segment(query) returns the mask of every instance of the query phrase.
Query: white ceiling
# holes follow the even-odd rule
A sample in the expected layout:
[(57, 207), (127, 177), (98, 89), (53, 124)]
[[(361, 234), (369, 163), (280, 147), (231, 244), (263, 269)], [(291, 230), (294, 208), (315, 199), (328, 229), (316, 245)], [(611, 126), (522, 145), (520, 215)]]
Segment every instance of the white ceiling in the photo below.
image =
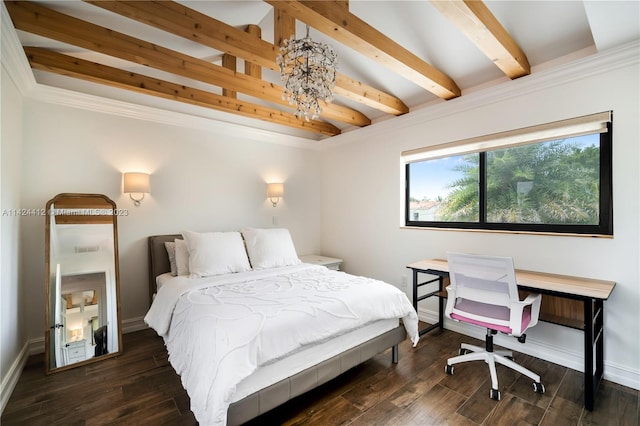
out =
[[(640, 39), (640, 1), (485, 1), (486, 5), (528, 57), (532, 73)], [(351, 0), (349, 7), (351, 12), (419, 57), (450, 76), (462, 90), (462, 96), (472, 91), (510, 82), (508, 77), (428, 1), (375, 1)], [(185, 113), (311, 139), (322, 138), (315, 134), (260, 121), (113, 88), (41, 71), (34, 71), (35, 79), (42, 84), (163, 109)], [(372, 60), (312, 29), (311, 38), (332, 44), (339, 57), (339, 72), (397, 97), (412, 109), (444, 101)], [(86, 3), (73, 1), (40, 1), (47, 7), (141, 39), (220, 64), (221, 52), (131, 20)], [(200, 1), (178, 2), (243, 30), (248, 24), (260, 25), (263, 40), (273, 42), (273, 7), (261, 1)], [(17, 31), (22, 46), (46, 47), (75, 56), (140, 73), (221, 93), (220, 89), (97, 53), (85, 50), (24, 32)], [(374, 121), (391, 117), (379, 111), (337, 96), (333, 101), (362, 112)], [(281, 84), (275, 72), (263, 69), (263, 79)], [(297, 22), (297, 35), (303, 35), (304, 23)], [(349, 130), (348, 124), (332, 123), (344, 130)], [(243, 68), (239, 60), (239, 72)]]

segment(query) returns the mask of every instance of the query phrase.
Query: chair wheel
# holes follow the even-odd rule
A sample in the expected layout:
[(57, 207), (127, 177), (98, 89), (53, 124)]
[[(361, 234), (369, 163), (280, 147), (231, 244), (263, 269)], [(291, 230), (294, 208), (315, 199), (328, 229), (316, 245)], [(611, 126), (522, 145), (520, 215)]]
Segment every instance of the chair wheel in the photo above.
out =
[(447, 365), (449, 364), (445, 365), (445, 373), (449, 375), (453, 375), (454, 370), (454, 366), (452, 365)]
[(533, 382), (533, 386), (534, 392), (542, 394), (546, 393), (545, 392), (545, 388), (543, 384), (539, 382)]
[(499, 390), (495, 389), (491, 389), (490, 394), (490, 398), (497, 401), (500, 401), (501, 397)]
[(471, 351), (466, 349), (460, 348), (459, 351), (459, 355), (464, 355), (469, 353), (473, 351)]
[(526, 339), (526, 334), (522, 334), (521, 336), (517, 337), (518, 342), (521, 343), (525, 343)]

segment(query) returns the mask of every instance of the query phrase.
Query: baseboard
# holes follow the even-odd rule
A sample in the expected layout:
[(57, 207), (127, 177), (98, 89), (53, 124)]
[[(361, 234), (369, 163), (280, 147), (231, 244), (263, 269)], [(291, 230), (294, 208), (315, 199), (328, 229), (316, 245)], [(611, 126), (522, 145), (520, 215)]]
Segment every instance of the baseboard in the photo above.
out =
[[(146, 323), (145, 324), (142, 316), (137, 318), (129, 319), (122, 321), (122, 330), (123, 334), (129, 333), (146, 329), (148, 327)], [(45, 349), (44, 346), (44, 336), (39, 338), (33, 339), (27, 342), (28, 350), (28, 355), (32, 355), (36, 354), (43, 353)]]
[(122, 320), (122, 330), (123, 334), (125, 334), (137, 331), (143, 330), (148, 328), (148, 325), (144, 321), (144, 317), (137, 317), (130, 319)]
[[(545, 360), (580, 372), (584, 371), (584, 358), (582, 350), (578, 352), (567, 350), (566, 348), (553, 345), (528, 337), (526, 345), (517, 344), (516, 339), (498, 335), (495, 342), (500, 346)], [(609, 362), (604, 361), (604, 379), (633, 389), (640, 390), (640, 371)], [(457, 321), (445, 320), (445, 328), (452, 331), (482, 340), (485, 338), (485, 331), (478, 327), (468, 326)], [(429, 323), (434, 323), (438, 321), (438, 312), (419, 308), (419, 320)]]
[(30, 343), (26, 342), (19, 354), (9, 369), (0, 386), (0, 414), (2, 413), (15, 387), (26, 364), (29, 354)]
[[(44, 336), (27, 341), (2, 381), (0, 391), (0, 413), (2, 413), (14, 389), (23, 370), (29, 356), (36, 354), (44, 353), (45, 345)], [(142, 317), (137, 318), (122, 320), (122, 332), (126, 334), (148, 328)]]
[[(511, 339), (506, 339), (498, 344), (502, 346), (579, 371), (583, 371), (584, 359), (581, 353), (573, 352), (560, 347), (554, 346), (532, 339), (527, 340), (526, 350), (521, 346), (509, 343)], [(27, 341), (10, 368), (1, 384), (0, 393), (0, 413), (2, 413), (17, 383), (29, 356), (44, 352), (44, 338), (38, 338)], [(632, 369), (605, 361), (605, 368), (604, 379), (635, 389), (640, 391), (640, 373)], [(484, 331), (476, 327), (468, 327), (458, 322), (446, 320), (445, 325), (447, 329), (479, 339), (484, 339)], [(148, 328), (142, 317), (122, 320), (122, 331), (126, 334)], [(437, 312), (419, 309), (419, 319), (428, 323), (436, 323), (438, 318)]]
[(40, 337), (40, 338), (33, 339), (28, 341), (27, 343), (29, 346), (29, 355), (39, 354), (45, 352), (45, 341), (44, 337)]

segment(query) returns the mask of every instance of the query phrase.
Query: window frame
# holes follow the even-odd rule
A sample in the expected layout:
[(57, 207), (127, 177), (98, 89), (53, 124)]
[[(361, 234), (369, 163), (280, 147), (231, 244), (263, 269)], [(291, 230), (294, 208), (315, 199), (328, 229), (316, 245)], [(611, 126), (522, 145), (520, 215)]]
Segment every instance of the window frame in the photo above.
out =
[[(404, 174), (404, 227), (448, 229), (502, 231), (522, 233), (566, 234), (592, 236), (613, 236), (613, 191), (612, 170), (613, 166), (612, 121), (612, 113), (608, 111), (608, 121), (601, 123), (607, 128), (599, 131), (586, 131), (581, 134), (600, 134), (599, 207), (599, 224), (590, 225), (580, 224), (542, 224), (520, 223), (495, 223), (486, 221), (487, 206), (486, 191), (486, 153), (493, 150), (531, 143), (542, 143), (549, 140), (560, 139), (564, 136), (557, 136), (553, 139), (526, 141), (527, 130), (534, 130), (539, 127), (534, 127), (517, 131), (523, 135), (525, 142), (514, 143), (502, 145), (494, 144), (487, 148), (483, 149), (483, 142), (494, 139), (490, 136), (469, 140), (475, 142), (481, 139), (481, 149), (469, 148), (474, 145), (463, 141), (433, 147), (433, 151), (447, 152), (445, 155), (426, 155), (424, 159), (415, 159), (415, 153), (432, 151), (428, 148), (403, 152)], [(413, 221), (410, 216), (410, 164), (430, 159), (449, 157), (470, 153), (479, 153), (479, 222)], [(493, 135), (497, 140), (502, 135), (513, 132), (506, 132), (502, 134)], [(563, 137), (579, 136), (568, 134)], [(599, 113), (592, 116), (603, 115)], [(454, 147), (453, 151), (448, 147)]]

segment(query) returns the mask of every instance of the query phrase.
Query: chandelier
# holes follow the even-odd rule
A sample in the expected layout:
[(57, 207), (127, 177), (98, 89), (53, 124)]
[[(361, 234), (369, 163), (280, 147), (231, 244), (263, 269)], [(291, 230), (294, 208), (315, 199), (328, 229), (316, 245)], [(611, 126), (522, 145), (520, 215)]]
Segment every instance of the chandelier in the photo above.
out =
[(304, 115), (305, 120), (316, 119), (321, 113), (320, 99), (330, 103), (333, 97), (332, 90), (335, 84), (337, 61), (337, 55), (331, 46), (313, 41), (309, 36), (309, 28), (307, 24), (305, 37), (301, 39), (286, 39), (280, 49), (280, 54), (277, 58), (277, 63), (280, 68), (281, 79), (284, 84), (283, 100), (288, 100), (289, 104), (297, 106), (295, 116), (300, 118)]

